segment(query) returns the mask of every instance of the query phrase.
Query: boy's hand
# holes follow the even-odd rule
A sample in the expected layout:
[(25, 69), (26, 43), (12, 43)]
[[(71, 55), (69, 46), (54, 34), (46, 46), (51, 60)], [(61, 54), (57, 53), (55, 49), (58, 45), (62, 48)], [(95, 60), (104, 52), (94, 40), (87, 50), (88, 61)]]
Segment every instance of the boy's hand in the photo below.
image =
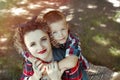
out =
[(50, 63), (50, 64), (46, 66), (46, 71), (51, 80), (57, 80), (55, 79), (61, 80), (61, 75), (62, 75), (60, 70), (58, 68), (57, 62), (54, 62)]

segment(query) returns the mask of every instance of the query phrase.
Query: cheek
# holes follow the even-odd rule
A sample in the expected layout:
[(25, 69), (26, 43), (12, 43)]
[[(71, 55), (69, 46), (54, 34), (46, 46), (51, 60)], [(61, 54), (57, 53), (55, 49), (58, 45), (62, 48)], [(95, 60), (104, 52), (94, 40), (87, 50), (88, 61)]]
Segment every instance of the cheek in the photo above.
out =
[(28, 47), (28, 49), (31, 54), (35, 52), (35, 49)]
[(53, 38), (56, 39), (58, 37), (54, 35), (53, 34)]
[(46, 44), (46, 46), (48, 49), (51, 48), (51, 43), (48, 41)]
[(68, 33), (67, 29), (65, 32), (64, 30), (64, 32), (65, 37)]

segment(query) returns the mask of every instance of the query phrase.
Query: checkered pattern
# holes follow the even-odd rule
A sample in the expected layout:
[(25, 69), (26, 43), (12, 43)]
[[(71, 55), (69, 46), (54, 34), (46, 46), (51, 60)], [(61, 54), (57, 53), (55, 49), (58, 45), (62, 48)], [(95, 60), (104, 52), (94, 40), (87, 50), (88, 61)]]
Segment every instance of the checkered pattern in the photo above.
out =
[(74, 36), (71, 34), (69, 34), (69, 36), (65, 44), (62, 44), (66, 50), (65, 58), (66, 57), (72, 55), (76, 55), (79, 59), (77, 65), (73, 68), (66, 71), (65, 72), (63, 75), (63, 79), (61, 80), (88, 80), (87, 76), (88, 78), (86, 71), (84, 70), (89, 68), (89, 66), (87, 60), (84, 58), (81, 52), (81, 49), (79, 45), (79, 39), (75, 36)]
[[(57, 58), (59, 58), (63, 59), (64, 58), (71, 55), (75, 55), (78, 56), (79, 59), (77, 65), (73, 68), (65, 71), (62, 77), (62, 80), (87, 80), (87, 75), (85, 69), (87, 69), (89, 67), (88, 64), (87, 60), (85, 59), (81, 53), (81, 49), (79, 45), (79, 39), (75, 36), (74, 36), (71, 34), (69, 34), (69, 36), (65, 44), (62, 45), (64, 51), (65, 48), (65, 54), (59, 53), (59, 51), (58, 49), (56, 54), (56, 52), (54, 52), (55, 54), (56, 56), (58, 52), (58, 55), (60, 55), (55, 57), (54, 55), (54, 59), (58, 60), (59, 61), (61, 60)], [(32, 64), (28, 61), (26, 60), (24, 67), (23, 74), (21, 78), (21, 80), (26, 80), (31, 76), (32, 76), (34, 72), (33, 73)], [(28, 57), (28, 54), (23, 53), (25, 54), (22, 55), (26, 58)]]

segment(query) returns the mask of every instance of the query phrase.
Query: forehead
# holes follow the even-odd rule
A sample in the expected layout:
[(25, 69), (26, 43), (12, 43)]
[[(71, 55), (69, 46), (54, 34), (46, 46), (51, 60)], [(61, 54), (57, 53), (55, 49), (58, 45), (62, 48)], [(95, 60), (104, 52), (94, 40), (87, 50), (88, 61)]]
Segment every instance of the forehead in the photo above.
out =
[(54, 29), (58, 28), (57, 29), (66, 27), (66, 22), (63, 20), (61, 20), (50, 24), (50, 28), (54, 30)]
[(31, 41), (41, 40), (39, 39), (45, 36), (48, 37), (48, 34), (41, 30), (33, 30), (35, 31), (31, 31), (25, 34), (24, 36), (24, 40), (26, 41), (33, 42)]
[(65, 21), (64, 20), (60, 20), (55, 22), (54, 22), (49, 25), (52, 25), (54, 26), (60, 24), (61, 25), (65, 25)]

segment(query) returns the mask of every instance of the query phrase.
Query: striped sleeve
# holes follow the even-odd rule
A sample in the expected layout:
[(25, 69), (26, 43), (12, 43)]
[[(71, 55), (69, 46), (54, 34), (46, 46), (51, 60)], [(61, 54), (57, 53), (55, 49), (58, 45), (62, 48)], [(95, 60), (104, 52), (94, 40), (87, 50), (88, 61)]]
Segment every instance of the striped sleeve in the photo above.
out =
[(81, 49), (79, 45), (79, 39), (76, 37), (70, 34), (66, 43), (66, 56), (73, 55), (75, 55), (79, 57), (81, 52)]
[(20, 79), (21, 80), (28, 80), (30, 76), (32, 76), (34, 72), (33, 71), (32, 67), (32, 63), (27, 60), (26, 59), (24, 66), (22, 75)]
[(79, 39), (75, 36), (74, 36), (71, 34), (70, 34), (67, 41), (66, 46), (66, 57), (71, 55), (75, 55), (79, 58), (80, 62), (84, 65), (83, 66), (84, 69), (88, 69), (89, 67), (88, 61), (86, 59), (82, 54), (81, 52), (81, 48), (79, 44)]

